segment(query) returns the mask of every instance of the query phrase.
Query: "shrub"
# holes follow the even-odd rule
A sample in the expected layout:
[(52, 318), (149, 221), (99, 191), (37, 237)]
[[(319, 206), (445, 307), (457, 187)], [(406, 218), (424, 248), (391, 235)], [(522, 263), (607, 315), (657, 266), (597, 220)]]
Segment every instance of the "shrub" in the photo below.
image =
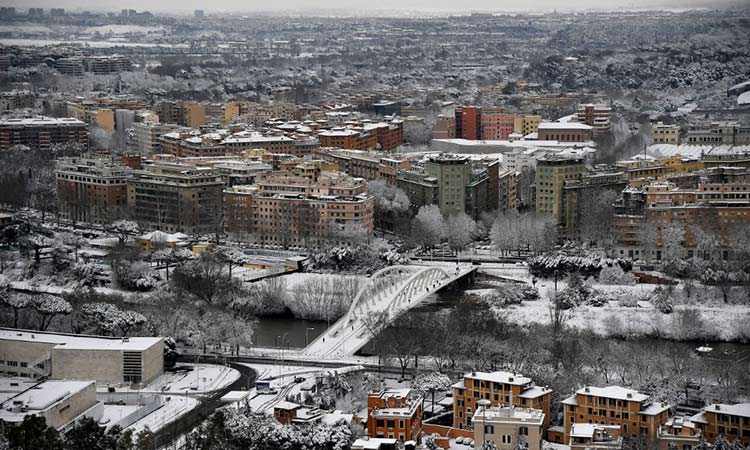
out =
[(632, 261), (621, 259), (612, 259), (601, 256), (578, 256), (568, 255), (563, 252), (553, 254), (543, 255), (532, 258), (528, 261), (530, 273), (535, 276), (545, 278), (552, 278), (556, 270), (561, 277), (571, 273), (576, 272), (586, 277), (593, 276), (597, 276), (603, 268), (618, 265), (625, 271), (632, 270)]
[(667, 290), (660, 286), (655, 288), (650, 298), (650, 300), (655, 309), (659, 310), (662, 314), (668, 314), (672, 313), (674, 308), (672, 300), (671, 295)]
[(605, 267), (600, 271), (599, 278), (600, 283), (608, 285), (634, 285), (636, 280), (632, 272), (625, 272), (620, 265), (616, 264), (614, 265)]
[(159, 274), (150, 267), (148, 263), (140, 261), (132, 262), (126, 260), (122, 260), (113, 264), (113, 274), (117, 283), (122, 289), (134, 291), (148, 291), (156, 287), (160, 279)]

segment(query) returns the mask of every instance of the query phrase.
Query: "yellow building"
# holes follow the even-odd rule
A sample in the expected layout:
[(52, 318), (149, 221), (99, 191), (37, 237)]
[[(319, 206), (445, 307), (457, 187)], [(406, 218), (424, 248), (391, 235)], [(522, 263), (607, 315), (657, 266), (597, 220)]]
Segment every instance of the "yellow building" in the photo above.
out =
[(514, 132), (525, 136), (529, 134), (537, 132), (539, 124), (542, 122), (542, 117), (539, 115), (527, 115), (517, 115), (514, 120)]
[(662, 122), (658, 122), (652, 126), (653, 143), (658, 144), (673, 144), (678, 145), (680, 140), (679, 138), (680, 128), (678, 125), (666, 125)]
[(487, 408), (479, 407), (474, 414), (472, 421), (474, 433), (474, 440), (477, 449), (484, 442), (493, 442), (498, 450), (511, 450), (525, 446), (526, 450), (541, 450), (544, 430), (545, 416), (544, 412), (538, 409), (520, 408), (512, 407)]
[(225, 105), (224, 112), (224, 123), (230, 123), (240, 115), (240, 104), (235, 102), (230, 102)]

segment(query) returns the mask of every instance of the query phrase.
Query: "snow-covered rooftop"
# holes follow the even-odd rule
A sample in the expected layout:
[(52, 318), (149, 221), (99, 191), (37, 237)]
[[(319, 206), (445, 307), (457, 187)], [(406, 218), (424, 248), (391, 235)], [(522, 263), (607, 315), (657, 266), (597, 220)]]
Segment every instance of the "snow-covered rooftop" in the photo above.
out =
[(703, 409), (706, 411), (715, 412), (720, 414), (724, 414), (737, 416), (744, 417), (750, 417), (750, 403), (742, 403), (740, 404), (735, 404), (731, 405), (727, 404), (712, 404)]
[(590, 130), (593, 128), (590, 126), (582, 123), (570, 121), (568, 122), (543, 122), (539, 124), (538, 129), (540, 130), (545, 129), (565, 129)]
[(590, 386), (592, 387), (585, 387), (580, 389), (575, 393), (579, 394), (623, 400), (636, 401), (640, 402), (648, 400), (648, 396), (633, 390), (619, 386), (596, 387)]
[(521, 375), (502, 371), (490, 372), (492, 373), (482, 372), (473, 372), (465, 374), (465, 378), (476, 379), (486, 381), (516, 385), (524, 385), (532, 382), (531, 378), (525, 377)]
[(619, 430), (621, 426), (617, 425), (606, 425), (583, 423), (574, 423), (571, 427), (570, 437), (574, 437), (589, 438), (593, 438), (594, 434), (597, 429), (608, 430)]
[(61, 334), (11, 329), (0, 329), (0, 340), (27, 342), (35, 342), (51, 344), (58, 348), (85, 350), (100, 350), (143, 351), (162, 341), (162, 337), (146, 337), (112, 338), (76, 335)]

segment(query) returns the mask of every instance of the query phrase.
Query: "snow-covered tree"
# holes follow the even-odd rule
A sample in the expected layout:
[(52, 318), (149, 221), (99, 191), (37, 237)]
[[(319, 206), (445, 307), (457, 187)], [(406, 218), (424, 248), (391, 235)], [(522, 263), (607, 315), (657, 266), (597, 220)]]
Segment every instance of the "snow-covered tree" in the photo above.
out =
[(61, 297), (45, 293), (38, 295), (32, 297), (30, 304), (31, 308), (38, 314), (38, 329), (41, 331), (45, 331), (49, 326), (54, 318), (59, 315), (66, 315), (72, 312), (72, 305)]
[(0, 303), (12, 309), (13, 313), (13, 327), (18, 329), (18, 323), (20, 311), (31, 306), (31, 298), (28, 294), (12, 291), (9, 287), (4, 287), (0, 292)]
[(107, 231), (117, 237), (119, 247), (124, 247), (130, 236), (138, 235), (140, 231), (140, 227), (136, 222), (125, 220), (118, 220), (107, 226)]
[(435, 397), (436, 392), (444, 391), (450, 387), (452, 383), (450, 378), (446, 375), (439, 372), (429, 372), (418, 375), (412, 382), (412, 388), (420, 391), (425, 395), (430, 394), (432, 402), (432, 412), (434, 415)]
[(437, 205), (427, 205), (421, 207), (412, 222), (412, 232), (415, 241), (419, 243), (426, 248), (430, 248), (440, 243), (445, 235), (446, 228), (442, 213)]
[(473, 219), (463, 212), (459, 212), (448, 216), (445, 220), (446, 234), (447, 241), (452, 250), (457, 252), (462, 250), (476, 238), (478, 233), (478, 227), (476, 223)]
[(244, 253), (236, 248), (230, 247), (226, 247), (221, 249), (218, 253), (221, 258), (227, 265), (230, 277), (232, 277), (233, 268), (237, 266), (241, 266), (249, 261), (249, 257)]

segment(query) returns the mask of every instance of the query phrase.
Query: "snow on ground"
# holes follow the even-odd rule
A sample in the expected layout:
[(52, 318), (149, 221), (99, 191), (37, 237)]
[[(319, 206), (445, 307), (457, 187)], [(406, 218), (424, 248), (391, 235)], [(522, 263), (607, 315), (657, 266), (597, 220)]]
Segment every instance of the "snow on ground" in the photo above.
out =
[(127, 405), (105, 404), (102, 410), (102, 416), (98, 422), (103, 425), (111, 423), (117, 423), (123, 418), (137, 410), (140, 407), (137, 405)]
[(292, 291), (300, 287), (305, 282), (314, 279), (332, 279), (340, 277), (365, 279), (367, 277), (360, 275), (351, 275), (329, 274), (325, 274), (301, 272), (296, 272), (283, 276), (283, 278), (286, 282), (287, 290)]
[[(629, 307), (621, 306), (616, 302), (611, 302), (602, 307), (583, 305), (577, 307), (571, 311), (567, 324), (580, 329), (588, 329), (600, 335), (608, 335), (607, 323), (613, 317), (620, 320), (625, 330), (636, 335), (652, 333), (655, 327), (668, 334), (674, 314), (662, 314), (649, 307)], [(694, 308), (699, 310), (708, 329), (720, 331), (723, 340), (733, 340), (735, 331), (734, 323), (750, 318), (750, 304), (724, 304), (718, 293), (709, 290), (707, 297), (699, 301), (696, 293), (690, 303), (683, 304), (676, 303), (675, 309), (686, 308)], [(524, 325), (534, 323), (549, 324), (549, 296), (554, 293), (554, 280), (538, 280), (536, 286), (541, 296), (540, 300), (524, 302), (520, 305), (512, 305), (500, 310), (509, 321)], [(592, 287), (596, 290), (613, 294), (620, 298), (643, 298), (652, 292), (658, 286), (649, 284), (623, 285), (606, 285), (591, 282)], [(508, 276), (504, 270), (482, 269), (483, 272), (501, 276)], [(468, 292), (480, 294), (491, 291), (491, 289), (481, 289)], [(565, 281), (558, 281), (558, 290), (563, 290), (566, 286)], [(528, 281), (528, 276), (519, 276), (515, 273), (513, 278)], [(676, 286), (675, 290), (680, 290), (682, 286)]]
[(54, 31), (46, 26), (36, 25), (0, 25), (0, 33), (24, 34), (29, 33), (51, 33)]
[(188, 397), (184, 395), (170, 395), (165, 398), (164, 405), (150, 414), (126, 428), (137, 434), (147, 426), (151, 431), (156, 431), (183, 415), (194, 408), (199, 405), (199, 400), (194, 398)]
[(192, 393), (200, 393), (214, 391), (220, 389), (229, 385), (240, 378), (240, 372), (232, 368), (218, 365), (200, 364), (181, 364), (181, 366), (187, 366), (192, 368), (192, 371), (184, 373), (165, 373), (159, 377), (147, 386), (146, 390), (182, 393), (189, 391)]
[(137, 25), (129, 25), (109, 24), (95, 27), (90, 27), (82, 31), (83, 34), (114, 34), (118, 35), (130, 33), (139, 33), (143, 34), (160, 32), (164, 30), (160, 27), (152, 27)]
[(750, 104), (750, 91), (743, 93), (739, 95), (737, 100), (737, 104), (740, 105)]

